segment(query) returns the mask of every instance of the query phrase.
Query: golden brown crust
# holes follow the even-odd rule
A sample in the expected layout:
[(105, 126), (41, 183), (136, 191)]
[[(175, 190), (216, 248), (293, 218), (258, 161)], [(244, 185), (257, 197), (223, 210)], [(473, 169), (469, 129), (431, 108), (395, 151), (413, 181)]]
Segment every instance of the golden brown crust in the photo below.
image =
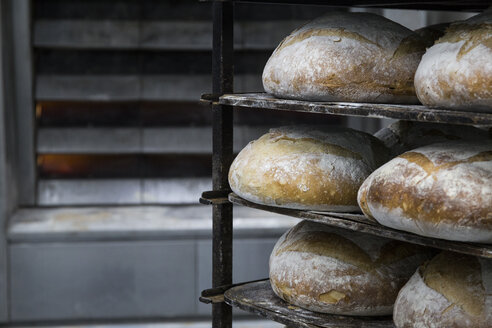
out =
[(362, 185), (359, 192), (359, 201), (367, 214), (372, 216), (382, 225), (430, 237), (461, 241), (492, 243), (492, 142), (485, 140), (481, 142), (457, 141), (427, 145), (403, 154), (393, 159), (371, 174)]
[(484, 310), (485, 300), (485, 291), (482, 282), (481, 266), (477, 258), (460, 254), (444, 252), (437, 256), (424, 267), (422, 274), (424, 282), (431, 288), (441, 294), (455, 306), (459, 306), (467, 313), (472, 316), (481, 316)]
[(321, 210), (343, 210), (342, 206), (351, 211), (357, 210), (357, 191), (364, 178), (372, 172), (381, 163), (370, 160), (367, 156), (380, 160), (387, 158), (388, 151), (377, 139), (369, 135), (351, 130), (345, 130), (336, 138), (342, 138), (343, 133), (353, 134), (361, 145), (343, 146), (339, 143), (314, 138), (304, 134), (293, 137), (281, 129), (266, 134), (243, 149), (232, 164), (229, 174), (229, 180), (231, 187), (238, 195), (251, 201), (269, 205)]
[(480, 258), (449, 252), (443, 252), (427, 263), (421, 266), (399, 293), (395, 306), (393, 319), (397, 328), (427, 327), (472, 328), (489, 328), (492, 321), (492, 310), (490, 306), (492, 299), (490, 291), (492, 280), (492, 266), (488, 259)]
[[(394, 182), (390, 182), (384, 179), (374, 179), (370, 186), (366, 202), (383, 205), (388, 211), (400, 209), (405, 216), (417, 221), (431, 222), (435, 224), (447, 222), (453, 224), (459, 223), (471, 226), (492, 229), (492, 218), (481, 220), (474, 220), (474, 218), (486, 218), (491, 216), (490, 207), (486, 206), (478, 208), (464, 208), (460, 198), (450, 199), (446, 195), (446, 190), (439, 188), (434, 188), (432, 192), (423, 194), (418, 191), (419, 186), (417, 185), (403, 189), (401, 183), (397, 180)], [(481, 152), (464, 160), (454, 161), (448, 161), (444, 158), (433, 160), (442, 163), (436, 166), (431, 160), (421, 153), (417, 152), (407, 152), (397, 157), (407, 160), (410, 163), (416, 164), (421, 168), (438, 183), (436, 173), (442, 170), (449, 169), (459, 164), (488, 161), (492, 161), (492, 151)], [(402, 179), (412, 179), (417, 173), (413, 166), (409, 165), (402, 170)], [(476, 177), (470, 176), (470, 183), (474, 182), (479, 183)]]
[[(301, 203), (307, 205), (329, 204), (346, 205), (354, 205), (356, 202), (356, 194), (358, 186), (347, 180), (337, 180), (332, 178), (328, 175), (319, 167), (320, 158), (313, 158), (306, 161), (305, 166), (305, 171), (309, 172), (309, 176), (297, 175), (295, 176), (285, 177), (290, 180), (285, 184), (285, 180), (276, 178), (279, 174), (279, 167), (273, 167), (262, 172), (261, 176), (255, 179), (261, 183), (248, 183), (241, 185), (242, 193), (249, 193), (259, 195), (268, 195), (267, 197), (275, 200), (275, 205), (283, 205), (291, 203)], [(274, 144), (264, 143), (262, 142), (271, 137), (261, 137), (254, 145), (250, 152), (243, 153), (243, 156), (253, 157), (273, 155), (272, 160), (279, 155), (299, 152), (328, 153), (333, 150), (337, 155), (348, 158), (355, 158), (349, 151), (339, 149), (336, 145), (312, 143), (308, 138), (295, 142), (284, 137)], [(258, 169), (251, 163), (249, 167), (243, 167), (242, 176), (255, 176)], [(307, 192), (299, 192), (299, 185), (306, 185)], [(319, 149), (315, 146), (321, 146)]]

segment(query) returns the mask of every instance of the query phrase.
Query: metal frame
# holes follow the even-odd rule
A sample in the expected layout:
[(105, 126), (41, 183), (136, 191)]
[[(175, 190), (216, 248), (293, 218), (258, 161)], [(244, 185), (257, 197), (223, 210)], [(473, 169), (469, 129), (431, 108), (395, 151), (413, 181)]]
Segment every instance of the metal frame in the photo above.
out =
[[(233, 92), (233, 3), (213, 2), (213, 61), (212, 65), (213, 83), (213, 93), (217, 95)], [(233, 158), (233, 112), (231, 106), (212, 104), (213, 114), (213, 170), (212, 174), (213, 190), (219, 192), (229, 189), (228, 178), (228, 171)], [(213, 257), (212, 261), (213, 265), (212, 283), (213, 287), (232, 284), (232, 203), (227, 203), (213, 204)], [(214, 328), (232, 328), (232, 308), (226, 302), (212, 304), (212, 323)]]
[(17, 133), (16, 137), (17, 149), (19, 150), (17, 154), (17, 176), (19, 195), (19, 204), (29, 206), (35, 205), (36, 193), (36, 176), (35, 125), (33, 66), (31, 16), (31, 0), (10, 0), (12, 13), (12, 34), (13, 58), (15, 58), (12, 63), (14, 75), (15, 113), (15, 122)]
[(10, 125), (11, 119), (8, 114), (7, 110), (11, 104), (11, 98), (9, 101), (8, 96), (10, 87), (5, 82), (5, 77), (10, 76), (8, 66), (10, 55), (8, 51), (9, 40), (7, 39), (8, 33), (8, 12), (7, 4), (4, 2), (0, 2), (0, 46), (2, 50), (0, 53), (0, 181), (3, 181), (0, 185), (0, 322), (6, 322), (8, 318), (8, 260), (7, 251), (6, 232), (7, 219), (10, 209), (10, 196), (8, 191), (7, 182), (9, 169), (8, 156), (8, 146), (7, 141), (9, 132), (6, 130)]
[(17, 205), (18, 195), (16, 182), (17, 164), (16, 130), (15, 121), (15, 99), (13, 95), (15, 91), (15, 86), (9, 82), (15, 80), (15, 73), (12, 65), (14, 61), (12, 26), (14, 18), (12, 16), (12, 1), (0, 1), (0, 115), (0, 219), (0, 322), (7, 322), (9, 318), (9, 269), (8, 246), (6, 236), (6, 230), (9, 217), (15, 209)]
[(0, 149), (0, 276), (0, 324), (10, 321), (10, 281), (9, 277), (10, 263), (7, 236), (7, 230), (8, 220), (21, 203), (25, 205), (33, 205), (35, 197), (35, 182), (34, 115), (32, 73), (33, 73), (31, 46), (31, 0), (6, 0), (0, 2)]
[(421, 0), (417, 1), (407, 0), (396, 0), (392, 1), (384, 0), (307, 0), (303, 1), (299, 0), (199, 0), (201, 1), (234, 2), (247, 2), (268, 4), (293, 4), (316, 5), (320, 5), (344, 7), (384, 8), (401, 9), (433, 10), (468, 11), (473, 11), (486, 9), (490, 6), (490, 2), (487, 0)]

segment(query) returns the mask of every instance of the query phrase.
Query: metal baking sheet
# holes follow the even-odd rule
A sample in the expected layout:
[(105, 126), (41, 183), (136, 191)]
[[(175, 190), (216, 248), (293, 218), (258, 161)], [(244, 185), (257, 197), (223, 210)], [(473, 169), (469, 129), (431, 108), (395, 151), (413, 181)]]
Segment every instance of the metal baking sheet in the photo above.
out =
[(225, 94), (219, 98), (219, 103), (225, 105), (276, 110), (281, 110), (314, 113), (350, 116), (358, 116), (374, 118), (386, 118), (427, 122), (469, 125), (492, 125), (492, 113), (437, 109), (419, 105), (378, 104), (368, 103), (334, 102), (315, 102), (285, 99), (279, 99), (265, 93), (245, 93), (243, 94)]
[(401, 0), (199, 0), (202, 1), (230, 2), (276, 3), (279, 4), (296, 4), (315, 5), (338, 6), (348, 7), (349, 6), (359, 7), (378, 8), (409, 9), (432, 10), (465, 11), (479, 11), (485, 9), (490, 5), (489, 0), (450, 0), (446, 1), (442, 0), (421, 0), (417, 1)]
[(489, 258), (492, 258), (492, 245), (459, 242), (425, 237), (414, 234), (385, 227), (361, 214), (350, 214), (338, 213), (322, 214), (318, 212), (291, 209), (261, 205), (244, 200), (232, 192), (228, 197), (232, 203), (259, 209), (325, 224), (332, 226), (379, 236), (407, 242), (465, 254)]
[(325, 328), (390, 328), (394, 327), (391, 317), (362, 317), (333, 315), (309, 311), (290, 304), (277, 297), (271, 288), (269, 279), (263, 281), (247, 283), (231, 288), (224, 293), (224, 298), (227, 304), (258, 315), (284, 324), (289, 327), (310, 328), (320, 327)]

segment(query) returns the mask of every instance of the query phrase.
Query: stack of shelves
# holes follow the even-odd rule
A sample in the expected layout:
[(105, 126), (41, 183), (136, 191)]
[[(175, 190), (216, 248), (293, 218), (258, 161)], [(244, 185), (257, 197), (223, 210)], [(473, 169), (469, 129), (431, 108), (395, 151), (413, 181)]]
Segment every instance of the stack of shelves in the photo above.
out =
[[(240, 1), (214, 1), (214, 60), (213, 64), (214, 82), (213, 95), (206, 95), (202, 99), (211, 102), (214, 114), (214, 148), (213, 173), (214, 191), (204, 193), (200, 202), (214, 205), (213, 218), (214, 226), (213, 265), (214, 269), (213, 282), (214, 288), (202, 292), (202, 301), (213, 304), (213, 327), (231, 327), (231, 305), (292, 327), (393, 327), (392, 317), (347, 317), (317, 313), (298, 308), (283, 301), (274, 294), (267, 279), (261, 281), (232, 284), (231, 266), (232, 260), (232, 204), (240, 205), (321, 223), (333, 226), (446, 250), (483, 257), (492, 258), (492, 245), (487, 245), (456, 242), (424, 237), (409, 233), (388, 228), (368, 219), (361, 214), (331, 213), (296, 210), (260, 205), (245, 200), (230, 192), (227, 180), (227, 175), (232, 157), (232, 108), (257, 108), (276, 111), (292, 111), (333, 115), (356, 116), (466, 125), (492, 125), (492, 113), (435, 109), (417, 105), (402, 105), (335, 102), (317, 102), (277, 99), (264, 93), (233, 94), (232, 89), (232, 69), (233, 61), (232, 28), (233, 24), (232, 13), (234, 3)], [(356, 0), (347, 1), (331, 0), (310, 0), (306, 1), (286, 0), (251, 0), (247, 2), (292, 4), (296, 3), (335, 6), (350, 6), (407, 9), (467, 11), (481, 11), (491, 4), (487, 1), (472, 1), (456, 0), (452, 1)]]

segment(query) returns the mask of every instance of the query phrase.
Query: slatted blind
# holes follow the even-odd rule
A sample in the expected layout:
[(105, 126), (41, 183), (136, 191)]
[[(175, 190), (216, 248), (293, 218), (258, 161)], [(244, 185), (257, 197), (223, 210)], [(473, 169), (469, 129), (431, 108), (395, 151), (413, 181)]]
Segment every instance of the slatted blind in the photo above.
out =
[[(140, 204), (179, 204), (196, 203), (201, 191), (210, 189), (211, 155), (211, 109), (199, 102), (200, 95), (211, 91), (211, 51), (212, 29), (210, 4), (191, 0), (104, 0), (35, 0), (33, 4), (33, 45), (35, 60), (36, 139), (38, 179), (37, 188), (37, 205)], [(262, 91), (261, 72), (270, 54), (283, 37), (306, 21), (319, 15), (319, 7), (293, 6), (263, 6), (241, 3), (236, 10), (235, 41), (235, 91)], [(240, 110), (235, 115), (235, 152), (239, 151), (246, 143), (264, 133), (272, 126), (295, 123), (336, 123), (341, 119), (301, 115), (293, 113), (268, 113), (258, 110)]]

